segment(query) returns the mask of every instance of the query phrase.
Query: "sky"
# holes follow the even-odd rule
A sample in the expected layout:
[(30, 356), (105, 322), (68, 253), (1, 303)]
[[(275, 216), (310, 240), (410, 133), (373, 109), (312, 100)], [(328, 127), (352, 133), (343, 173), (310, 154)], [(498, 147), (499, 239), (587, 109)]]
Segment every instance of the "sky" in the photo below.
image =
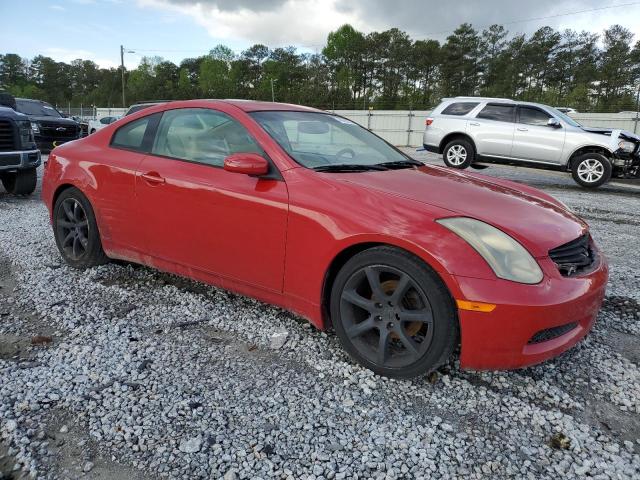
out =
[(66, 63), (78, 58), (93, 60), (102, 67), (114, 67), (120, 63), (120, 44), (126, 47), (125, 62), (127, 68), (134, 68), (144, 56), (159, 56), (178, 63), (184, 58), (202, 55), (218, 44), (224, 44), (239, 52), (256, 43), (263, 43), (272, 48), (293, 45), (306, 52), (321, 51), (329, 32), (348, 22), (365, 33), (397, 27), (408, 32), (413, 39), (435, 38), (442, 41), (461, 23), (468, 22), (480, 30), (494, 23), (503, 24), (513, 33), (530, 33), (545, 25), (560, 29), (586, 30), (600, 32), (609, 26), (618, 23), (632, 30), (640, 41), (640, 1), (623, 0), (386, 0), (42, 0), (0, 0), (0, 53), (15, 53), (28, 58), (41, 54)]

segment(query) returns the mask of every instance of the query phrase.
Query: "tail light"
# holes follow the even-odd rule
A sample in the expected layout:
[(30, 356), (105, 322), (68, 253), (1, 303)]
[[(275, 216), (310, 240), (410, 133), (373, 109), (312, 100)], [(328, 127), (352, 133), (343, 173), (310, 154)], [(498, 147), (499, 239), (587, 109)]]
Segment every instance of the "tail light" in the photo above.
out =
[(429, 126), (433, 123), (434, 119), (430, 117), (425, 120), (425, 126)]

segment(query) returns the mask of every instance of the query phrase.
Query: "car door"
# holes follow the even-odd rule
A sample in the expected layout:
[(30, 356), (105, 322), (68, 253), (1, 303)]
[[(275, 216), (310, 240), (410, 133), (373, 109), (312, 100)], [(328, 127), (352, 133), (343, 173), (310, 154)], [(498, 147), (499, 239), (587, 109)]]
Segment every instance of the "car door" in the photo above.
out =
[(477, 154), (481, 155), (503, 157), (510, 157), (512, 148), (515, 124), (515, 104), (495, 102), (497, 103), (487, 103), (478, 113), (475, 118), (469, 120), (467, 124), (467, 131), (476, 144)]
[(137, 251), (143, 247), (144, 235), (136, 218), (135, 205), (135, 188), (138, 169), (153, 139), (152, 134), (159, 119), (159, 113), (137, 119), (122, 126), (115, 131), (106, 149), (93, 148), (87, 156), (92, 163), (90, 169), (97, 185), (95, 192), (98, 197), (95, 203), (99, 208), (101, 222), (104, 229), (101, 233), (120, 250)]
[(136, 190), (141, 222), (146, 233), (147, 251), (154, 257), (201, 271), (277, 292), (282, 292), (288, 207), (288, 191), (285, 183), (273, 165), (269, 175), (261, 178), (223, 170), (224, 157), (234, 153), (249, 152), (265, 153), (242, 124), (227, 114), (207, 107), (166, 110), (160, 121), (150, 154), (144, 158), (140, 166), (136, 184)]
[(518, 107), (516, 127), (515, 129), (512, 156), (519, 159), (525, 160), (559, 164), (560, 162), (565, 141), (566, 129), (561, 126), (549, 126), (548, 122), (553, 116), (542, 109), (534, 106), (522, 105)]

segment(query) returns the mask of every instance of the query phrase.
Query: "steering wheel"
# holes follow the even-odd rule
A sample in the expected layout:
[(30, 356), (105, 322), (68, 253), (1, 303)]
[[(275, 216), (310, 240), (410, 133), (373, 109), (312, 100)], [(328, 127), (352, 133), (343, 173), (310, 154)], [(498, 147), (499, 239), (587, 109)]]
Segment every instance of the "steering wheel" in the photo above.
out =
[(336, 160), (342, 157), (346, 154), (350, 154), (350, 159), (352, 160), (355, 158), (356, 154), (354, 150), (350, 148), (343, 148), (335, 154), (335, 156)]

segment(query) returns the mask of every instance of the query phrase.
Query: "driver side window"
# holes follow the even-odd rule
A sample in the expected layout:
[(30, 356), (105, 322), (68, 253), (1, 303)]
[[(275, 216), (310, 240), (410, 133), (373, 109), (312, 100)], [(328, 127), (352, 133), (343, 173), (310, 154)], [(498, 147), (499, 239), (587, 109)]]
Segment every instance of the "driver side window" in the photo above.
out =
[(224, 158), (234, 153), (262, 153), (261, 149), (243, 126), (231, 117), (221, 112), (208, 109), (194, 108), (165, 111), (160, 122), (152, 150), (152, 154), (220, 167), (224, 166)]

